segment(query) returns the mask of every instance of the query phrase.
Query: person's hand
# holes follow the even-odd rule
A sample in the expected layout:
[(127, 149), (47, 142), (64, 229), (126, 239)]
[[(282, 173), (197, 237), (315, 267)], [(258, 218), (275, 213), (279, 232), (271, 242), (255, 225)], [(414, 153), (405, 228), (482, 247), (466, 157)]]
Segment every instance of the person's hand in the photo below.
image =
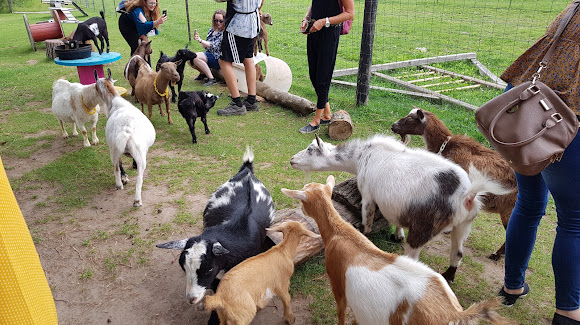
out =
[(197, 29), (195, 29), (194, 32), (194, 40), (197, 40), (195, 41), (201, 42), (201, 38), (198, 33)]
[(158, 19), (156, 20), (157, 26), (158, 26), (164, 23), (167, 19), (168, 18), (164, 15), (163, 15)]
[(324, 28), (325, 23), (325, 19), (319, 19), (315, 21), (313, 25), (310, 29), (310, 33), (316, 32)]
[(308, 24), (308, 21), (305, 19), (303, 19), (301, 24), (301, 28), (300, 29), (302, 33), (304, 33), (306, 28)]

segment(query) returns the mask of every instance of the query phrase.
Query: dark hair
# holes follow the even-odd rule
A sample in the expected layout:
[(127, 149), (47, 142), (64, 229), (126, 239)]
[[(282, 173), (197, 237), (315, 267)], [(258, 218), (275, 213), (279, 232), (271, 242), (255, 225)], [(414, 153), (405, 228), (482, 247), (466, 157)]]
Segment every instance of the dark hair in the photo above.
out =
[(225, 18), (226, 12), (222, 9), (217, 9), (214, 13), (212, 17), (212, 28), (217, 31), (219, 30), (216, 23), (214, 21), (217, 14), (222, 15), (223, 20), (224, 18), (224, 23), (221, 27), (223, 28), (220, 30), (224, 30), (225, 28)]

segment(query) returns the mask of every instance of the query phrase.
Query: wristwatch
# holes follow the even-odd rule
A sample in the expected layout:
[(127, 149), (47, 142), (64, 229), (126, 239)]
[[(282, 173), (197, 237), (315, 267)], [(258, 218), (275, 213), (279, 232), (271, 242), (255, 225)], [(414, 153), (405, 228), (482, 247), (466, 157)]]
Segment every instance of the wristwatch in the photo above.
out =
[(330, 18), (326, 17), (325, 27), (328, 27), (326, 28), (330, 27), (330, 24), (329, 19)]

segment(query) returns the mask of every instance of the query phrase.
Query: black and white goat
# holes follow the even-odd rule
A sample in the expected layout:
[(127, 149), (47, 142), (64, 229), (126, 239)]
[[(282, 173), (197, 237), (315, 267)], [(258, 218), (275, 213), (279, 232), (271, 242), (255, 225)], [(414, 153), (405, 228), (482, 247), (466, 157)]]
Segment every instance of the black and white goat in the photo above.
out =
[[(83, 22), (79, 23), (76, 30), (73, 35), (71, 40), (78, 41), (83, 43), (91, 39), (97, 48), (99, 54), (102, 54), (104, 50), (104, 42), (106, 42), (106, 52), (109, 53), (110, 48), (109, 43), (108, 32), (103, 10), (100, 13), (101, 17), (93, 17)], [(97, 42), (97, 37), (100, 41), (100, 48)]]
[[(159, 59), (156, 66), (156, 71), (159, 71), (162, 63), (167, 62), (180, 62), (177, 66), (177, 71), (179, 74), (180, 80), (177, 82), (178, 90), (180, 93), (183, 81), (185, 65), (188, 60), (193, 67), (193, 60), (198, 56), (193, 52), (188, 49), (188, 44), (184, 48), (177, 51), (175, 56), (169, 57), (161, 51)], [(171, 101), (175, 104), (177, 96), (175, 89), (173, 85), (169, 85), (172, 92), (172, 96)]]
[(451, 231), (452, 246), (450, 256), (450, 266), (442, 275), (449, 281), (453, 281), (463, 253), (463, 244), (471, 230), (471, 225), (482, 205), (481, 199), (484, 194), (491, 193), (499, 195), (511, 192), (473, 168), (469, 168), (469, 174), (458, 165), (441, 156), (419, 148), (410, 148), (392, 137), (378, 135), (365, 140), (352, 140), (336, 146), (324, 142), (317, 136), (307, 148), (293, 156), (290, 163), (293, 168), (305, 171), (344, 171), (357, 175), (357, 183), (362, 199), (362, 222), (365, 234), (370, 233), (374, 219), (375, 206), (378, 206), (384, 217), (397, 227), (395, 236), (402, 240), (404, 236), (403, 227), (408, 229), (408, 237), (404, 247), (406, 255), (417, 260), (423, 245), (439, 233)]
[(206, 116), (210, 109), (214, 106), (216, 101), (220, 98), (222, 94), (216, 96), (203, 90), (201, 91), (179, 92), (178, 107), (179, 111), (186, 121), (189, 127), (190, 132), (192, 136), (192, 142), (197, 144), (197, 139), (195, 133), (195, 128), (194, 128), (196, 120), (199, 116), (204, 125), (206, 135), (211, 133), (207, 125), (207, 120)]
[[(240, 171), (229, 180), (223, 184), (210, 196), (203, 215), (204, 229), (201, 235), (156, 245), (158, 248), (175, 249), (182, 250), (179, 260), (181, 268), (185, 271), (187, 280), (186, 297), (190, 303), (197, 304), (201, 302), (205, 295), (206, 290), (211, 288), (215, 292), (220, 279), (224, 273), (247, 258), (254, 256), (266, 250), (266, 231), (275, 215), (275, 210), (270, 193), (255, 176), (253, 170), (253, 152), (247, 148)], [(218, 320), (217, 313), (213, 312), (209, 323), (214, 325)]]

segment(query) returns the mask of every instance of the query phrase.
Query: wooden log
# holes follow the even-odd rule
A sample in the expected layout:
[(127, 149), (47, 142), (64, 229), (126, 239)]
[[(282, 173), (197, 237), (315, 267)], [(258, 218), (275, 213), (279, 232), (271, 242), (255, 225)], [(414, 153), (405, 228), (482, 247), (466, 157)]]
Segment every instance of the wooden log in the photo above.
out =
[(59, 39), (49, 39), (45, 41), (46, 47), (46, 55), (47, 59), (53, 60), (57, 57), (55, 53), (55, 49), (60, 45), (64, 45), (63, 41)]
[(328, 130), (329, 137), (333, 140), (339, 140), (339, 141), (348, 139), (352, 135), (353, 129), (352, 121), (350, 116), (348, 112), (344, 110), (339, 110), (332, 115), (331, 121), (329, 125)]
[[(336, 185), (333, 191), (332, 198), (333, 206), (344, 220), (350, 223), (357, 229), (361, 229), (361, 197), (357, 185), (356, 178), (352, 178)], [(320, 234), (316, 221), (308, 216), (304, 215), (300, 207), (295, 209), (290, 209), (278, 210), (272, 224), (275, 224), (290, 221), (297, 221), (303, 224), (307, 229), (316, 233)], [(312, 257), (321, 253), (324, 248), (322, 238), (316, 238), (303, 237), (297, 249), (296, 257), (294, 261), (296, 265), (302, 264)], [(373, 231), (378, 231), (389, 228), (389, 224), (377, 208), (375, 214), (375, 221), (373, 225)], [(269, 232), (267, 234), (268, 238), (275, 244), (279, 244), (282, 240), (282, 234), (279, 232)]]

